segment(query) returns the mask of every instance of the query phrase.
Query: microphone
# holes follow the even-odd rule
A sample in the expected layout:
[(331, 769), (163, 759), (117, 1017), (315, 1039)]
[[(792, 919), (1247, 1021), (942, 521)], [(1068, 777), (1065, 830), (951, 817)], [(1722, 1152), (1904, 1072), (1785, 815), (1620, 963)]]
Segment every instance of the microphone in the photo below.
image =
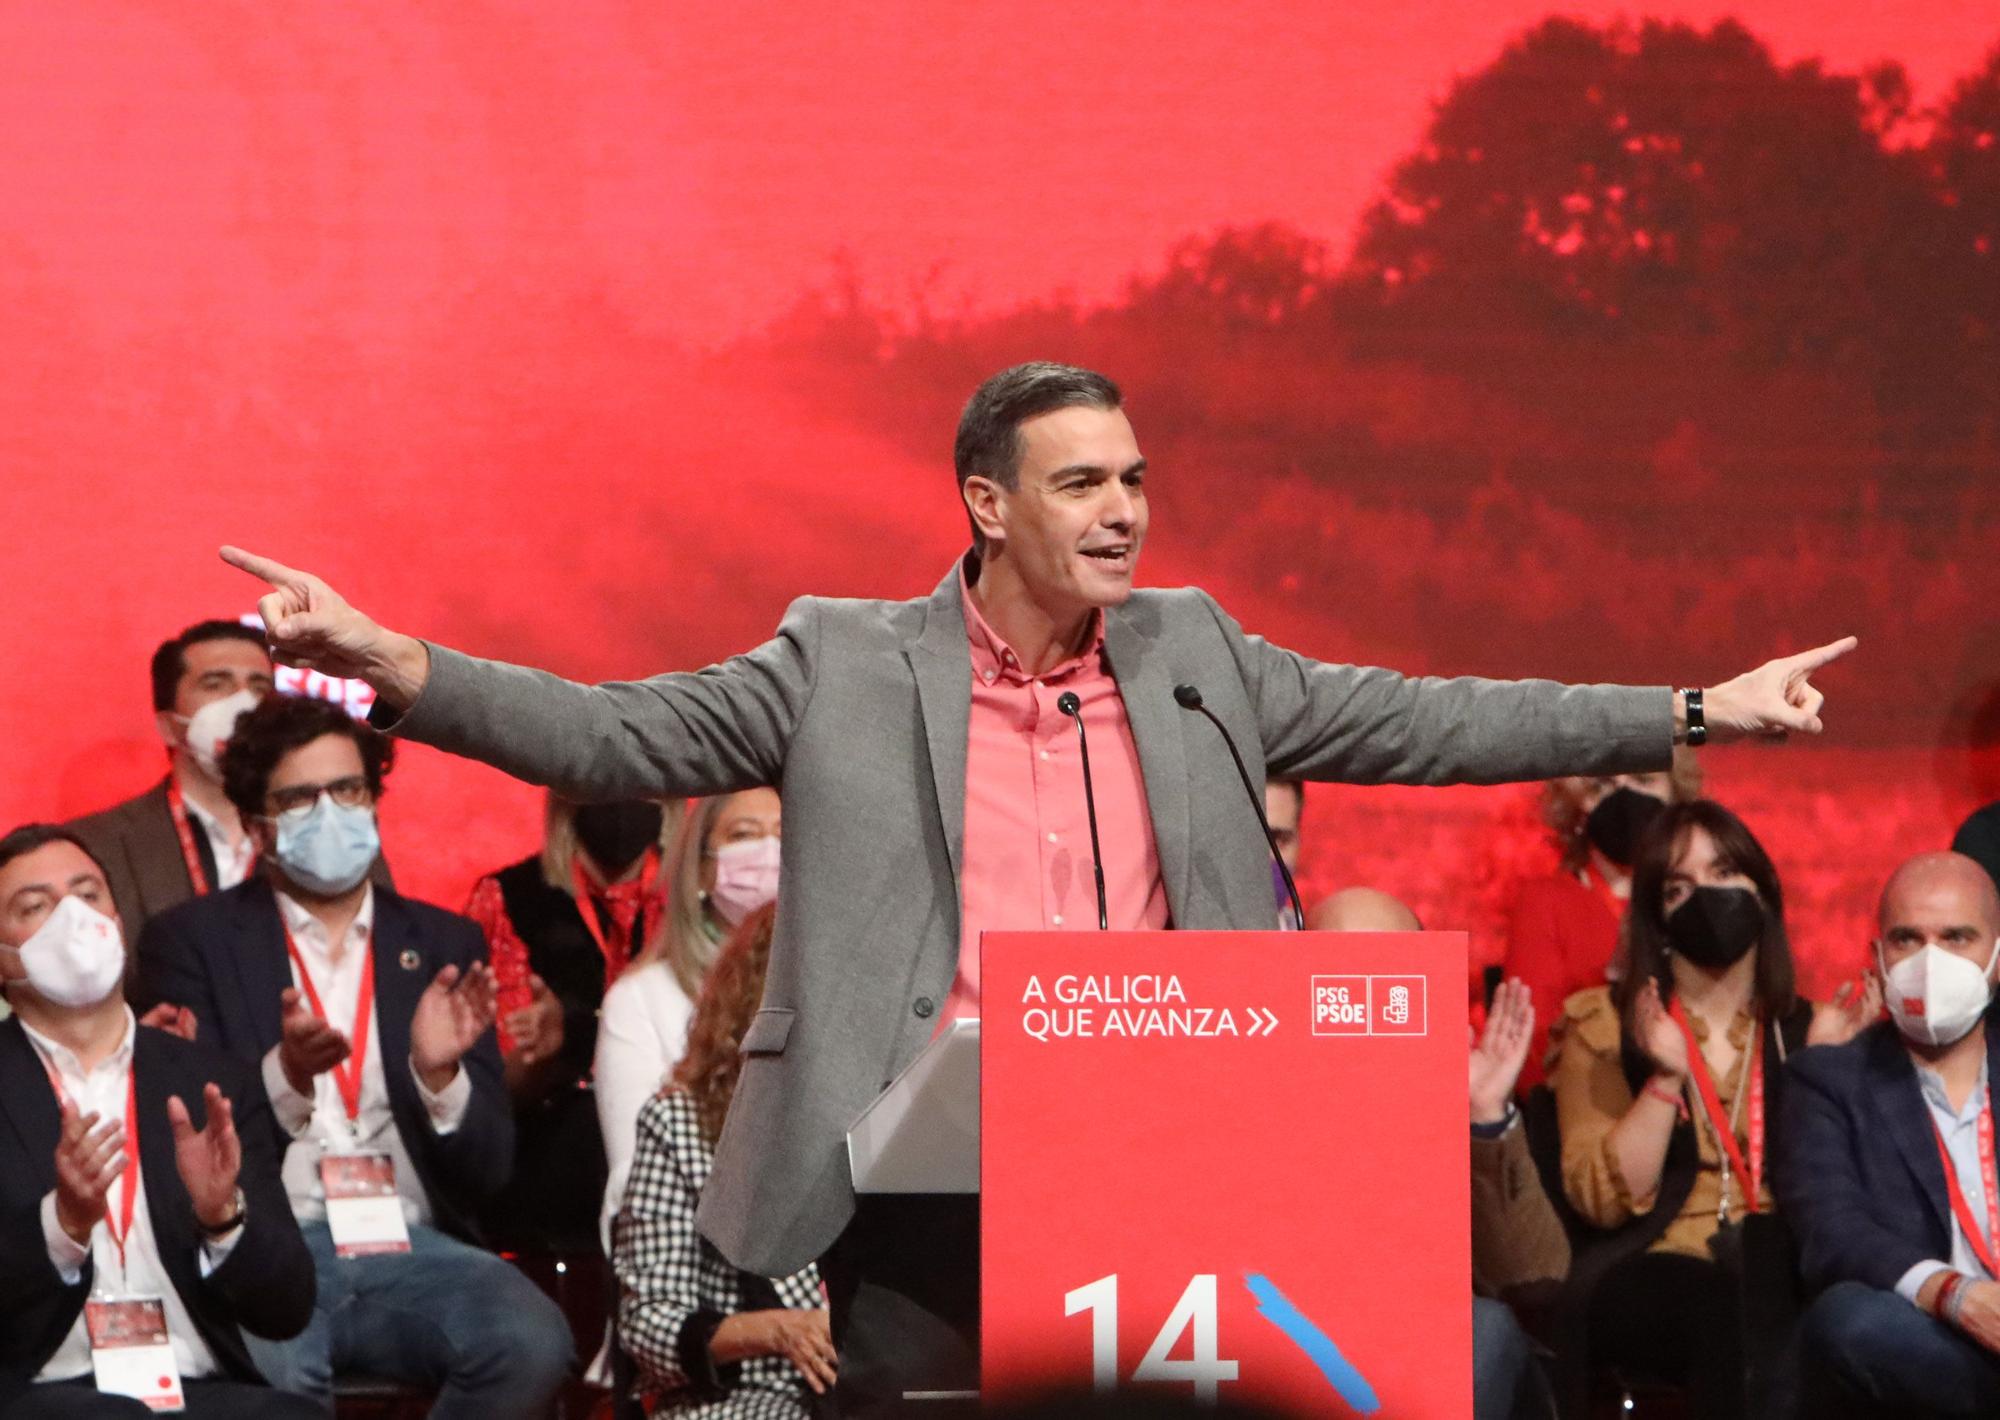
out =
[(1284, 861), (1266, 818), (1261, 791), (1253, 784), (1233, 739), (1220, 719), (1205, 706), (1201, 692), (1193, 684), (1180, 684), (1173, 689), (1174, 698), (1182, 708), (1199, 713), (1215, 725), (1230, 753), (1274, 861), (1284, 881), (1295, 916), (1298, 929), (1305, 930), (1305, 915), (1293, 875)]
[(1064, 692), (1057, 701), (1058, 711), (1074, 719), (1077, 728), (1083, 773), (1100, 930), (1108, 930), (1108, 909), (1094, 804), (1094, 795), (1088, 757), (1087, 739), (1078, 696), (1073, 692)]

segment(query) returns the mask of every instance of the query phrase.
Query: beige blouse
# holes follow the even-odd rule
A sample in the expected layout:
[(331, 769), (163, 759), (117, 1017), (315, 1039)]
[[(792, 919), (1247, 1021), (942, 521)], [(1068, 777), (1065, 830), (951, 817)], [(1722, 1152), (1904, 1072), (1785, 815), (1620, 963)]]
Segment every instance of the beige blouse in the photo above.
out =
[[(1613, 1229), (1653, 1210), (1657, 1188), (1635, 1197), (1611, 1155), (1609, 1135), (1635, 1101), (1620, 1060), (1620, 1021), (1608, 987), (1594, 987), (1570, 996), (1552, 1033), (1551, 1080), (1558, 1111), (1565, 1193), (1581, 1217), (1598, 1227)], [(1694, 1114), (1699, 1161), (1695, 1183), (1680, 1212), (1648, 1250), (1709, 1258), (1723, 1190), (1722, 1155), (1690, 1082), (1686, 1086), (1688, 1107)], [(1738, 1148), (1747, 1159), (1747, 1110), (1735, 1110), (1736, 1095), (1746, 1079), (1755, 1017), (1745, 1010), (1730, 1023), (1727, 1037), (1738, 1053), (1729, 1077), (1716, 1081), (1723, 1108), (1738, 1119)], [(1730, 1217), (1742, 1217), (1745, 1182), (1732, 1171), (1727, 1183)], [(1707, 1024), (1691, 1013), (1690, 1025), (1705, 1054)], [(1768, 1211), (1773, 1205), (1767, 1163), (1759, 1205)]]

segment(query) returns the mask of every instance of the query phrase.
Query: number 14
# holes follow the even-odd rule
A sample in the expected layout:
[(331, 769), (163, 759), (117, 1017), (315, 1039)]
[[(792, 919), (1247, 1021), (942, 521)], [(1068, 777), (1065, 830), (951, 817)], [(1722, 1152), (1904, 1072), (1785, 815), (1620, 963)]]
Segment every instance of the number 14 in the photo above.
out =
[[(1194, 1275), (1130, 1378), (1134, 1381), (1192, 1382), (1196, 1399), (1207, 1403), (1217, 1400), (1219, 1383), (1238, 1379), (1238, 1363), (1218, 1356), (1218, 1288), (1215, 1274)], [(1092, 1371), (1093, 1389), (1100, 1394), (1117, 1389), (1118, 1275), (1113, 1273), (1065, 1294), (1065, 1317), (1088, 1311), (1091, 1315)], [(1190, 1358), (1183, 1360), (1169, 1358), (1183, 1333), (1192, 1330)]]

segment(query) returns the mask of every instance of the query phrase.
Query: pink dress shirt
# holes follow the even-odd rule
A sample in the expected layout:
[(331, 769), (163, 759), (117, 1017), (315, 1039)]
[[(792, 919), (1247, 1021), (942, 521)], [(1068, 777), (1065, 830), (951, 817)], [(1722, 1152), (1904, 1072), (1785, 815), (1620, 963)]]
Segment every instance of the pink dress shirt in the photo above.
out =
[(1056, 707), (1065, 691), (1078, 695), (1089, 741), (1110, 930), (1160, 929), (1169, 925), (1169, 912), (1136, 746), (1119, 689), (1105, 661), (1102, 614), (1097, 615), (1087, 652), (1038, 676), (1025, 675), (1015, 653), (982, 617), (966, 586), (961, 565), (961, 594), (970, 645), (972, 684), (967, 750), (965, 815), (960, 892), (962, 910), (959, 968), (939, 1023), (979, 1013), (981, 932), (1004, 930), (1096, 930), (1097, 911), (1084, 780), (1074, 721)]

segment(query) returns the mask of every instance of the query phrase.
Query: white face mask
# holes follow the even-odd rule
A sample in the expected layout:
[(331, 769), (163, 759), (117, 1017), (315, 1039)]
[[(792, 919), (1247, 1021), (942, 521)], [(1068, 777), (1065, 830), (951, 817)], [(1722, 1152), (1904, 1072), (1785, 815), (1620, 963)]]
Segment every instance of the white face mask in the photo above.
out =
[(1882, 967), (1887, 1008), (1902, 1034), (1913, 1041), (1932, 1046), (1948, 1045), (1964, 1037), (1977, 1023), (1991, 1002), (1993, 991), (1991, 975), (1995, 959), (2000, 957), (2000, 940), (1996, 942), (1984, 968), (1931, 942), (1892, 968), (1883, 967), (1881, 948), (1877, 943), (1878, 967)]
[(63, 897), (36, 931), (14, 951), (20, 956), (28, 985), (47, 1001), (63, 1007), (82, 1008), (100, 1003), (120, 985), (125, 967), (125, 951), (118, 923), (73, 894)]
[(323, 793), (314, 804), (277, 815), (274, 855), (286, 874), (297, 884), (316, 894), (335, 897), (355, 887), (367, 874), (380, 850), (379, 832), (374, 809), (370, 805), (342, 806)]
[(206, 703), (187, 719), (183, 734), (183, 743), (205, 776), (219, 783), (221, 776), (220, 758), (234, 731), (238, 718), (258, 704), (261, 698), (248, 688)]
[(718, 916), (732, 928), (759, 908), (775, 900), (777, 894), (781, 857), (780, 840), (773, 835), (727, 843), (715, 852), (716, 876), (710, 900)]

